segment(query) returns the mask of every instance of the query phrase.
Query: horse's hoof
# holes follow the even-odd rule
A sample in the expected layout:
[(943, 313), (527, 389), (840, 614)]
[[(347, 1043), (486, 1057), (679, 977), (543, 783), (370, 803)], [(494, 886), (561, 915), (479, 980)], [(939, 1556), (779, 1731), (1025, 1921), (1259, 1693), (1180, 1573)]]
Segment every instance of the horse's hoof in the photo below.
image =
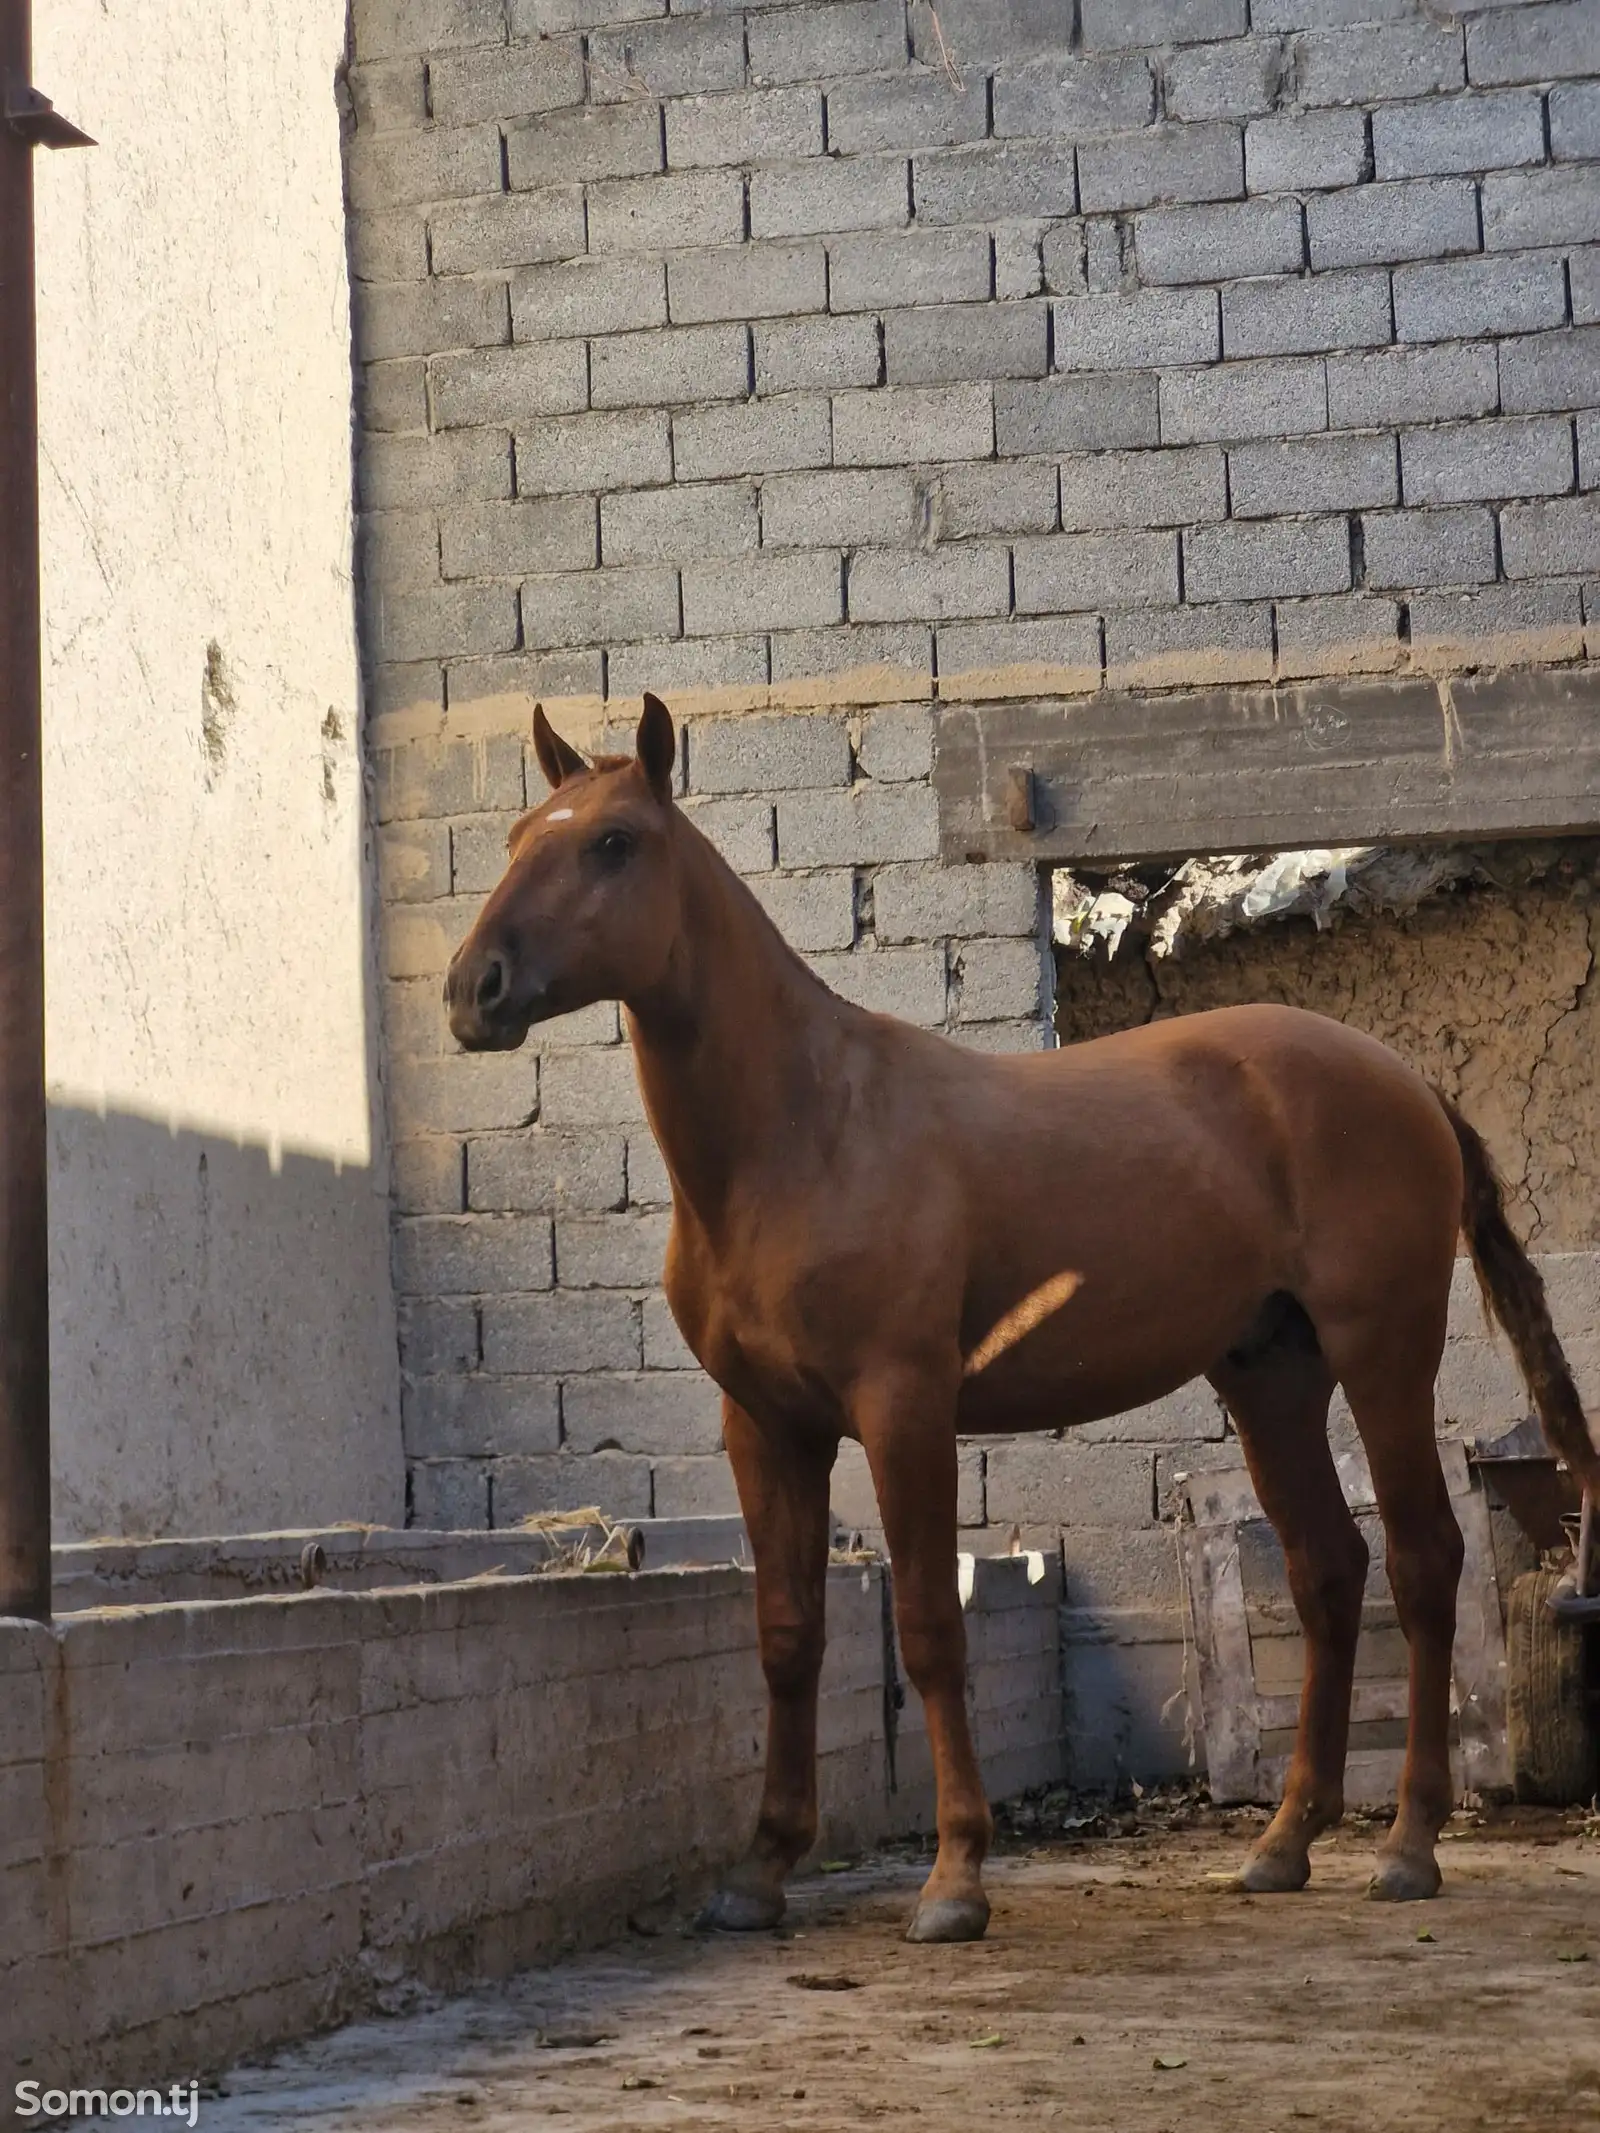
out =
[(1426, 1900), (1436, 1897), (1442, 1885), (1442, 1873), (1433, 1857), (1415, 1858), (1397, 1854), (1381, 1859), (1368, 1885), (1367, 1894), (1372, 1900), (1398, 1902)]
[(1303, 1854), (1260, 1852), (1249, 1857), (1234, 1879), (1233, 1886), (1236, 1891), (1253, 1895), (1261, 1894), (1293, 1893), (1304, 1889), (1310, 1880), (1311, 1870), (1309, 1859)]
[(786, 1898), (781, 1890), (760, 1892), (728, 1886), (716, 1891), (699, 1914), (696, 1923), (700, 1929), (730, 1932), (750, 1932), (773, 1929), (785, 1916)]
[(985, 1897), (947, 1898), (926, 1899), (920, 1902), (906, 1934), (906, 1939), (912, 1943), (963, 1942), (979, 1940), (984, 1936), (990, 1917), (990, 1905)]

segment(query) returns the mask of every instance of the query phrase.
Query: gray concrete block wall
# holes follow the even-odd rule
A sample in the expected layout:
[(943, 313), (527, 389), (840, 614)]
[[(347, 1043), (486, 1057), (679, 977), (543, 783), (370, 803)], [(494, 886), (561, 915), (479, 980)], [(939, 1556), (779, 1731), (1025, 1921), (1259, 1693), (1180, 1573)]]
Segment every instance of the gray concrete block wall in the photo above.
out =
[[(506, 822), (542, 788), (523, 741), (536, 696), (581, 738), (623, 731), (649, 685), (685, 716), (685, 804), (827, 979), (852, 997), (990, 1047), (1050, 1041), (1038, 884), (1025, 870), (939, 867), (929, 773), (943, 702), (1597, 656), (1600, 181), (1593, 116), (1600, 50), (1589, 0), (1457, 9), (1393, 0), (1323, 9), (1286, 0), (1036, 8), (989, 0), (924, 5), (875, 0), (669, 12), (667, 0), (571, 0), (557, 11), (444, 0), (427, 10), (356, 0), (349, 156), (363, 415), (360, 462), (374, 763), (386, 847), (388, 1088), (396, 1143), (409, 1458), (415, 1515), (474, 1523), (597, 1498), (617, 1513), (728, 1507), (711, 1403), (649, 1277), (667, 1191), (615, 1020), (596, 1010), (509, 1060), (452, 1059), (437, 1000), (443, 963), (495, 872)], [(1187, 1395), (1103, 1438), (964, 1451), (963, 1520), (985, 1534), (1065, 1532), (1090, 1592), (1155, 1531), (1165, 1473), (1221, 1430)], [(1176, 1583), (1151, 1594), (1170, 1629)]]

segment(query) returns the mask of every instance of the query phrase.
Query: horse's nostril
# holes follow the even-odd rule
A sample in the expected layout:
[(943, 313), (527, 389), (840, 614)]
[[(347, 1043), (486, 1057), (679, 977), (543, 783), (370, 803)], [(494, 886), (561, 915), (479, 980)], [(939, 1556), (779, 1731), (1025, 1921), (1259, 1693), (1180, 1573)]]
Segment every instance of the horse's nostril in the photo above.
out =
[(480, 976), (475, 995), (476, 1004), (480, 1009), (487, 1010), (496, 1007), (504, 998), (507, 988), (506, 968), (502, 958), (497, 955), (489, 958)]

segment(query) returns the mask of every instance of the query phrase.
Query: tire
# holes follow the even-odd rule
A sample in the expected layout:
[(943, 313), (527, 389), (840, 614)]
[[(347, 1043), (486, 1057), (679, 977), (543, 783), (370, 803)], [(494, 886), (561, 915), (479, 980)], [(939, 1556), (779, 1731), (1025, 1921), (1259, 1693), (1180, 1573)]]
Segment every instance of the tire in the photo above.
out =
[(1518, 1577), (1511, 1586), (1507, 1611), (1508, 1737), (1516, 1800), (1529, 1804), (1560, 1805), (1589, 1802), (1597, 1790), (1597, 1745), (1590, 1704), (1585, 1630), (1550, 1614), (1547, 1602), (1561, 1580), (1555, 1571), (1541, 1570)]

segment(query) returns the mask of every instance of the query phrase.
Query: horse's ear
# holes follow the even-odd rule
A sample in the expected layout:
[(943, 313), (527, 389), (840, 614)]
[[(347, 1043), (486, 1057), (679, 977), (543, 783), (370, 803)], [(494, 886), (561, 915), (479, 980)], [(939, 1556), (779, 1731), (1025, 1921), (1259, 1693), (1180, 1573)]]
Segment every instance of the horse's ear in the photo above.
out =
[(533, 738), (536, 755), (547, 782), (554, 790), (567, 779), (585, 773), (589, 767), (582, 756), (554, 731), (540, 704), (535, 706), (533, 720)]
[(638, 759), (652, 790), (663, 803), (670, 803), (677, 750), (677, 740), (671, 716), (662, 700), (648, 692), (644, 696), (644, 710), (637, 730), (636, 745)]

